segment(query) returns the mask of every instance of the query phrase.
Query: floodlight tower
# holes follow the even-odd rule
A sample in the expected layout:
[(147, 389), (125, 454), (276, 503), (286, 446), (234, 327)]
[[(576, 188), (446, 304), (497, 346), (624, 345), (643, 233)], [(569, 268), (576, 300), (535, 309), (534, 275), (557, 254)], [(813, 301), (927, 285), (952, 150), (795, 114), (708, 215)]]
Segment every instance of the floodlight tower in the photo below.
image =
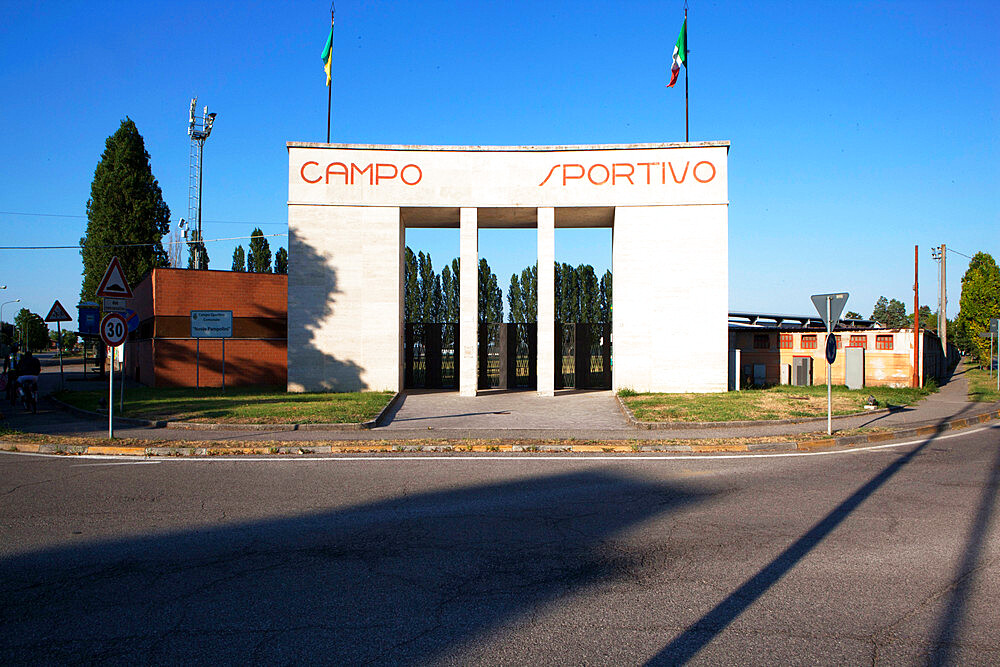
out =
[(201, 215), (203, 151), (204, 144), (211, 133), (216, 113), (208, 113), (206, 105), (200, 119), (196, 115), (197, 97), (191, 99), (189, 114), (189, 128), (188, 133), (191, 138), (189, 162), (189, 207), (188, 220), (190, 225), (193, 220), (193, 225), (197, 231), (197, 244), (194, 248), (195, 254), (194, 268), (201, 268), (201, 257), (203, 238), (202, 234)]

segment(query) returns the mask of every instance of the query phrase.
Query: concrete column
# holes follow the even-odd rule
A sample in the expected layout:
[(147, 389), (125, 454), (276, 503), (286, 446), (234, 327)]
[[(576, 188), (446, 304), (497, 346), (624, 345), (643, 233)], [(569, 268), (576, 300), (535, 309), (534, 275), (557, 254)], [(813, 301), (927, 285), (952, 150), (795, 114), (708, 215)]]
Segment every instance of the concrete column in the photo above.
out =
[(477, 208), (460, 208), (460, 325), (459, 329), (460, 347), (459, 392), (461, 396), (476, 396), (478, 383), (478, 358), (477, 354), (478, 332), (478, 222)]
[(555, 315), (554, 270), (555, 249), (554, 236), (554, 207), (539, 207), (537, 211), (537, 223), (538, 239), (537, 243), (538, 259), (537, 315), (538, 319), (537, 334), (537, 392), (539, 396), (554, 396), (555, 358), (555, 336), (554, 327)]

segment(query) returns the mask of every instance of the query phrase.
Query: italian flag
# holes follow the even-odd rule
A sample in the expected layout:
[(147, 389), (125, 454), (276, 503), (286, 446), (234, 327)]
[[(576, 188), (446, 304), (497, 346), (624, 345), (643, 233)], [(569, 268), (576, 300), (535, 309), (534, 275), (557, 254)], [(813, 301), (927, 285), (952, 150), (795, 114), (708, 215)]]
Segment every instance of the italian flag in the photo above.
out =
[(678, 79), (681, 65), (686, 66), (687, 55), (686, 40), (686, 17), (685, 19), (673, 51), (671, 70), (671, 78), (667, 87), (673, 87)]
[(323, 51), (321, 57), (324, 63), (324, 67), (326, 74), (326, 85), (330, 87), (331, 81), (332, 53), (333, 29), (333, 22), (331, 19), (331, 29)]

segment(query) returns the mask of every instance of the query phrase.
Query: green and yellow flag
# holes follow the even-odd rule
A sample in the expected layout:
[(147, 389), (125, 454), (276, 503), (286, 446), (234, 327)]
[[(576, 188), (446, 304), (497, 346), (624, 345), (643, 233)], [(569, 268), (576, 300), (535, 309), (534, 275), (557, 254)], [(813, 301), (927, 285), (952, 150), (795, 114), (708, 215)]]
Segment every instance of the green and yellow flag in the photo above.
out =
[(331, 81), (332, 55), (332, 46), (334, 30), (333, 19), (331, 19), (331, 27), (330, 32), (321, 56), (324, 63), (324, 67), (326, 74), (326, 85), (330, 87)]

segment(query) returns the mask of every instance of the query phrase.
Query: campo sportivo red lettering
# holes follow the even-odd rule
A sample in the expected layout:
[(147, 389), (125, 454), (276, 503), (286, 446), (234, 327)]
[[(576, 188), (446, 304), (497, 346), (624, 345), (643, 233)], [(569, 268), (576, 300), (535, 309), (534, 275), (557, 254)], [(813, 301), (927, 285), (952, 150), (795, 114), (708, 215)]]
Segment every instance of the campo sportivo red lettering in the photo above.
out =
[(603, 164), (599, 163), (588, 166), (580, 164), (558, 164), (553, 166), (538, 187), (544, 186), (552, 180), (555, 185), (567, 186), (575, 181), (597, 185), (609, 184), (614, 185), (626, 184), (631, 185), (654, 185), (683, 184), (689, 175), (699, 183), (709, 183), (716, 177), (716, 168), (711, 161), (699, 161), (692, 166), (690, 161), (676, 164), (669, 162), (648, 162)]
[(303, 181), (312, 184), (324, 182), (328, 184), (332, 181), (337, 184), (350, 185), (377, 185), (398, 179), (406, 185), (411, 186), (417, 185), (422, 179), (422, 171), (420, 167), (414, 164), (408, 164), (400, 168), (396, 165), (391, 163), (371, 163), (364, 165), (359, 165), (354, 163), (332, 162), (327, 164), (324, 168), (316, 161), (306, 161), (300, 169), (300, 175)]

